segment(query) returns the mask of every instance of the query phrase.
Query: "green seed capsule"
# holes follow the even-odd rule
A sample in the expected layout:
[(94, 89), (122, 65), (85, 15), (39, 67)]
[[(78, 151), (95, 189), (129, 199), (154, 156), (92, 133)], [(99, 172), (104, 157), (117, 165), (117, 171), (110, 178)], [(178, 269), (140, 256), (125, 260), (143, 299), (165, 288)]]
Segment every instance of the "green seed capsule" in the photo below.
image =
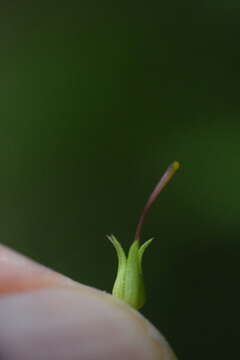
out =
[(140, 244), (140, 237), (143, 224), (147, 213), (152, 204), (162, 190), (170, 180), (179, 168), (180, 164), (177, 162), (173, 162), (168, 168), (154, 189), (147, 202), (144, 208), (136, 229), (135, 239), (131, 246), (127, 255), (127, 257), (121, 245), (114, 235), (107, 236), (112, 243), (116, 251), (118, 259), (118, 267), (116, 279), (113, 287), (112, 294), (136, 309), (140, 309), (145, 303), (145, 289), (142, 268), (142, 258), (145, 251), (152, 241), (154, 239), (150, 239), (141, 245)]
[(152, 240), (150, 239), (140, 246), (139, 240), (135, 240), (132, 244), (129, 250), (127, 258), (121, 245), (117, 239), (112, 235), (107, 237), (112, 243), (117, 253), (118, 261), (118, 267), (117, 276), (113, 288), (112, 294), (116, 297), (127, 303), (134, 308), (137, 309), (141, 308), (145, 302), (145, 292), (143, 275), (142, 270), (142, 257), (145, 250)]

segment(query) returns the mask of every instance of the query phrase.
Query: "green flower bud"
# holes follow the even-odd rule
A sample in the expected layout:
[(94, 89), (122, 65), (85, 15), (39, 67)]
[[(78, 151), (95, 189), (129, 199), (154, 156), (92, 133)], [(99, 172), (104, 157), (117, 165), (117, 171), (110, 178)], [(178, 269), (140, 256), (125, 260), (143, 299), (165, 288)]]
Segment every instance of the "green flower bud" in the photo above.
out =
[(112, 294), (136, 309), (141, 308), (145, 302), (145, 291), (143, 274), (142, 269), (142, 258), (145, 251), (153, 239), (149, 239), (140, 246), (140, 236), (145, 217), (152, 204), (162, 190), (170, 180), (178, 169), (180, 165), (178, 162), (173, 162), (168, 168), (154, 189), (147, 202), (144, 208), (136, 229), (135, 239), (130, 248), (127, 257), (121, 245), (114, 235), (107, 236), (112, 243), (116, 251), (118, 259), (118, 267), (116, 279), (113, 287)]

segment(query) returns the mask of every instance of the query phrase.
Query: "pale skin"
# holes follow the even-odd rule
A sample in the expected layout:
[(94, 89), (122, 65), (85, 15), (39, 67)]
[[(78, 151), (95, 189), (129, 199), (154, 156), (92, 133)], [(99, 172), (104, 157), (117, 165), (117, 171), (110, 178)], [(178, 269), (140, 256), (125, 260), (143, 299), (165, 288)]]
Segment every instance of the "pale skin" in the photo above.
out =
[(110, 295), (99, 290), (78, 283), (35, 262), (0, 244), (0, 360), (120, 360), (124, 359), (133, 360), (176, 360), (175, 356), (166, 341), (148, 320), (124, 303)]

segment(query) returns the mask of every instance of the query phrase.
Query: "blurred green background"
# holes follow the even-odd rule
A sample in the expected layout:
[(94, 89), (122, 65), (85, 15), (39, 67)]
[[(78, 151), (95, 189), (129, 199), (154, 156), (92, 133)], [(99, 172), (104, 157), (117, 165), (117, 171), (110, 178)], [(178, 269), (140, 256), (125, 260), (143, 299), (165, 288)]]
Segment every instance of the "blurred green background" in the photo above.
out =
[(168, 165), (175, 159), (183, 164), (182, 168), (151, 210), (144, 227), (144, 240), (154, 235), (155, 241), (145, 254), (144, 265), (149, 300), (142, 311), (166, 336), (180, 359), (223, 359), (238, 358), (239, 278), (240, 197), (239, 178), (240, 135), (239, 70), (240, 5), (235, 1), (184, 1), (180, 3), (176, 0), (168, 3), (155, 1), (141, 2), (53, 2), (49, 4), (29, 2), (2, 2), (0, 20), (1, 33), (0, 130), (0, 153), (1, 173), (0, 180), (1, 216), (0, 237), (2, 242), (35, 259), (81, 282), (111, 292), (116, 270), (116, 260), (113, 248), (104, 235), (114, 233), (127, 249), (132, 241), (138, 216), (151, 190)]

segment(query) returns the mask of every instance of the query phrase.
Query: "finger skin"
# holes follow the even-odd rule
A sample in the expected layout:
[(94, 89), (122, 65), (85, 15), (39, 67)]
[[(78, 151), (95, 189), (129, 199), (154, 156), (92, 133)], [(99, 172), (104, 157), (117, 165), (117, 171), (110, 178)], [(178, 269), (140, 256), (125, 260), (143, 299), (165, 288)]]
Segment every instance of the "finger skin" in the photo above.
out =
[[(2, 294), (0, 298), (0, 360), (7, 360), (118, 360), (122, 359), (135, 360), (176, 360), (175, 356), (165, 340), (151, 324), (136, 311), (120, 301), (103, 292), (74, 282), (19, 255), (4, 247), (0, 249), (0, 273), (6, 274), (0, 276), (0, 290)], [(14, 280), (12, 285), (6, 285), (10, 278)], [(36, 284), (32, 285), (35, 276)]]
[(0, 244), (0, 295), (13, 293), (32, 290), (35, 289), (44, 288), (61, 285), (76, 285), (77, 283), (66, 277), (42, 265), (37, 263), (5, 246)]

